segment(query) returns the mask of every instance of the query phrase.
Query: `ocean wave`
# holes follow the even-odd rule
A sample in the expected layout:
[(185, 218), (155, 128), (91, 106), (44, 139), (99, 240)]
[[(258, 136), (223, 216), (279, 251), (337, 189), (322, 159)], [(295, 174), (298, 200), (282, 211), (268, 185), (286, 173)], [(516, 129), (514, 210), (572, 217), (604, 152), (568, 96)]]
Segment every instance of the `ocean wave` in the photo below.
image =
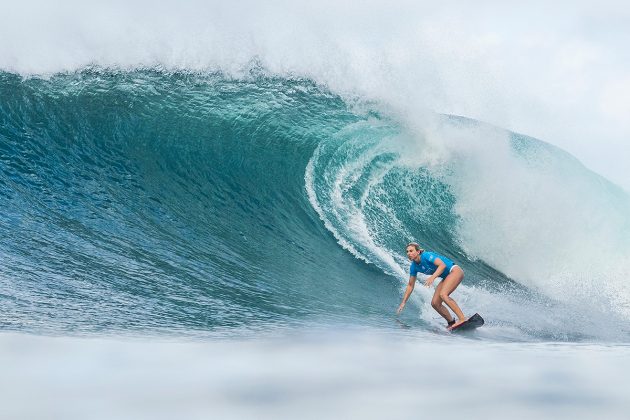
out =
[[(219, 72), (170, 72), (154, 69), (128, 71), (93, 68), (41, 79), (0, 72), (0, 194), (3, 267), (0, 272), (4, 328), (35, 331), (172, 330), (190, 331), (275, 328), (309, 322), (389, 325), (407, 275), (403, 247), (410, 239), (455, 258), (468, 274), (459, 292), (466, 307), (489, 315), (488, 330), (507, 339), (578, 339), (592, 337), (614, 339), (601, 330), (612, 319), (628, 317), (629, 293), (622, 276), (628, 254), (628, 197), (624, 192), (588, 170), (568, 154), (543, 142), (464, 118), (440, 115), (426, 116), (415, 126), (378, 103), (344, 98), (308, 79), (271, 76), (254, 68), (238, 79)], [(428, 291), (419, 291), (411, 305), (421, 317), (409, 323), (428, 329), (440, 324), (429, 306)], [(557, 333), (558, 326), (578, 317), (582, 323)]]

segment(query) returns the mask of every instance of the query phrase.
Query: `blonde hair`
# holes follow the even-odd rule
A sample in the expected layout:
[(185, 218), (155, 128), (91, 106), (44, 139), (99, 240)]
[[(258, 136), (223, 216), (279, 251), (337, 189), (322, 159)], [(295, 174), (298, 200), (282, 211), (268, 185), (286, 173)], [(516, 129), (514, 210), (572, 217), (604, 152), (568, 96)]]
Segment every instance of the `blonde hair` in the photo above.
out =
[(409, 242), (405, 248), (407, 248), (411, 246), (415, 248), (418, 251), (424, 251), (424, 249), (422, 249), (418, 243), (414, 242)]

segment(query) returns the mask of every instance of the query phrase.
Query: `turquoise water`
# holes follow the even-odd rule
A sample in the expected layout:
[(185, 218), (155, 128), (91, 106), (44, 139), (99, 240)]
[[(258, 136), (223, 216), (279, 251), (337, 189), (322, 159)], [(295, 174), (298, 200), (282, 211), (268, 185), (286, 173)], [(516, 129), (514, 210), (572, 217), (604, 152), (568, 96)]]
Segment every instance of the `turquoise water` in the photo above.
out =
[[(390, 326), (406, 277), (405, 243), (412, 240), (451, 257), (467, 271), (461, 294), (467, 308), (485, 314), (498, 340), (628, 341), (628, 331), (604, 328), (613, 320), (627, 320), (629, 290), (619, 269), (627, 266), (628, 196), (585, 168), (568, 154), (539, 141), (458, 117), (436, 116), (420, 132), (370, 103), (350, 102), (309, 81), (256, 75), (237, 81), (218, 74), (87, 70), (45, 79), (24, 79), (4, 72), (0, 77), (2, 110), (0, 193), (2, 209), (1, 228), (3, 328), (7, 330), (58, 333), (187, 331), (191, 333), (293, 327), (308, 323)], [(440, 324), (420, 290), (413, 309), (402, 318), (415, 327), (428, 329)], [(606, 262), (594, 263), (600, 252), (606, 252)]]
[[(395, 403), (429, 404), (429, 412), (437, 413), (449, 394), (472, 392), (469, 408), (480, 417), (490, 404), (495, 416), (526, 409), (537, 415), (587, 416), (599, 411), (616, 417), (629, 407), (618, 391), (626, 385), (630, 308), (630, 290), (625, 276), (630, 262), (630, 199), (624, 191), (588, 169), (566, 152), (533, 138), (458, 116), (429, 114), (414, 122), (377, 102), (340, 95), (306, 78), (272, 76), (256, 67), (239, 79), (222, 74), (90, 68), (39, 79), (0, 71), (0, 325), (5, 355), (14, 367), (4, 388), (16, 380), (15, 402), (29, 394), (29, 379), (39, 383), (47, 365), (83, 399), (86, 407), (96, 406), (97, 390), (82, 387), (87, 383), (145, 398), (142, 388), (155, 379), (180, 381), (188, 402), (168, 401), (174, 411), (197, 416), (217, 405), (226, 418), (260, 412), (262, 417), (301, 415), (300, 400), (323, 416), (342, 411), (350, 417), (407, 417), (377, 397), (384, 394)], [(457, 337), (444, 332), (443, 322), (430, 306), (431, 291), (418, 287), (401, 317), (394, 316), (407, 280), (404, 245), (412, 240), (454, 259), (467, 274), (454, 296), (467, 314), (480, 312), (487, 324), (473, 334)], [(36, 389), (43, 397), (57, 398), (54, 375)], [(225, 362), (234, 367), (235, 377), (213, 376)], [(218, 399), (213, 404), (193, 395), (198, 386)], [(123, 412), (128, 400), (112, 398), (111, 402)], [(606, 376), (611, 377), (611, 393), (600, 389)], [(151, 417), (154, 409), (137, 408), (136, 415)], [(320, 404), (328, 399), (336, 411), (325, 411)], [(126, 382), (125, 367), (139, 365)], [(368, 411), (369, 402), (379, 401), (375, 412)], [(258, 395), (271, 382), (276, 384), (265, 395)], [(86, 415), (80, 407), (68, 417)], [(70, 375), (76, 367), (87, 377)], [(396, 374), (411, 366), (415, 373)], [(142, 359), (155, 348), (154, 359)], [(106, 354), (122, 360), (117, 366)], [(163, 363), (180, 367), (169, 371)]]

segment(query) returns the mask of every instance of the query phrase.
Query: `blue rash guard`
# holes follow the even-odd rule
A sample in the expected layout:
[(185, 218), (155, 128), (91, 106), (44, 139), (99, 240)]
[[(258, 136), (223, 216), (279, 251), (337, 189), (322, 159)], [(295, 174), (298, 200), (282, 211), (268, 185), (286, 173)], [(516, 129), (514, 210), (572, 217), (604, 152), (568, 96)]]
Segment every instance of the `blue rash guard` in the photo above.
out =
[(420, 257), (420, 263), (418, 263), (413, 259), (410, 266), (410, 276), (416, 277), (418, 272), (428, 275), (433, 275), (439, 266), (435, 264), (435, 259), (439, 258), (447, 266), (439, 277), (444, 278), (449, 274), (453, 266), (455, 265), (453, 261), (436, 253), (428, 251), (423, 251)]

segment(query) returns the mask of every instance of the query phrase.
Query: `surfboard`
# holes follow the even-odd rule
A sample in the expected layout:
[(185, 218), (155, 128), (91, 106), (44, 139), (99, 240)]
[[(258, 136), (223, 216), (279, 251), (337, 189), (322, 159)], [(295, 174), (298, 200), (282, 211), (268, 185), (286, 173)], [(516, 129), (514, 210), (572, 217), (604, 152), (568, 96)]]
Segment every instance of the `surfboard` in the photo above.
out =
[(468, 320), (461, 324), (456, 327), (452, 328), (450, 331), (454, 332), (458, 332), (463, 331), (472, 330), (484, 325), (484, 319), (477, 313), (473, 314)]

